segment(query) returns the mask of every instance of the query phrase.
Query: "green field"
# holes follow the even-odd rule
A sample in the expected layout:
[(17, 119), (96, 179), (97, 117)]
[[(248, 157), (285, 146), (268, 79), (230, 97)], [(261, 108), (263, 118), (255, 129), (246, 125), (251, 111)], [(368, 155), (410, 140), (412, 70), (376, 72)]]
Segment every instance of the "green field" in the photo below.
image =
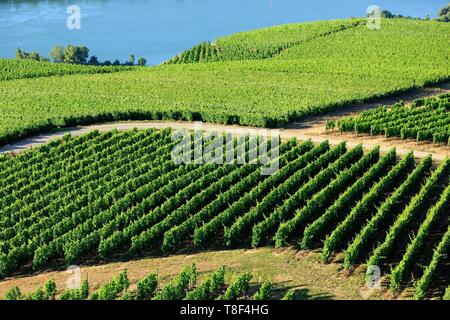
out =
[[(170, 130), (133, 130), (121, 132), (93, 133), (75, 138), (69, 136), (14, 157), (8, 155), (0, 157), (0, 273), (2, 277), (44, 268), (54, 265), (56, 259), (63, 259), (64, 264), (85, 262), (87, 258), (107, 261), (118, 256), (134, 257), (141, 254), (173, 254), (181, 249), (196, 251), (212, 248), (258, 247), (265, 245), (280, 247), (292, 245), (304, 249), (322, 248), (321, 259), (327, 263), (336, 253), (344, 252), (343, 267), (350, 269), (361, 263), (380, 266), (382, 272), (391, 275), (390, 288), (395, 294), (411, 283), (412, 277), (422, 279), (417, 296), (423, 298), (431, 289), (443, 295), (444, 286), (448, 286), (448, 277), (438, 284), (434, 281), (449, 267), (448, 256), (440, 253), (447, 250), (450, 239), (448, 225), (450, 186), (450, 160), (446, 160), (435, 169), (429, 156), (416, 165), (412, 154), (398, 160), (394, 149), (386, 154), (380, 154), (378, 148), (365, 152), (360, 146), (350, 150), (343, 144), (331, 148), (327, 141), (320, 144), (290, 140), (280, 146), (279, 170), (271, 176), (262, 176), (259, 164), (175, 164), (171, 158), (171, 151), (177, 142), (172, 142)], [(224, 145), (237, 152), (236, 139)], [(428, 267), (426, 272), (416, 267), (416, 261)]]
[[(220, 123), (262, 126), (272, 126), (338, 108), (351, 102), (363, 101), (450, 79), (448, 42), (450, 31), (450, 25), (436, 21), (384, 20), (381, 30), (370, 30), (359, 20), (347, 20), (289, 25), (238, 34), (218, 40), (214, 47), (221, 53), (211, 61), (198, 59), (201, 63), (168, 64), (155, 67), (103, 74), (69, 74), (95, 70), (91, 68), (44, 65), (44, 71), (30, 71), (36, 74), (52, 74), (47, 69), (56, 69), (55, 74), (69, 73), (63, 76), (0, 81), (0, 145), (38, 132), (80, 124), (129, 119), (194, 119)], [(10, 69), (11, 64), (20, 69), (29, 70), (20, 64), (6, 63), (8, 71), (0, 71), (6, 79), (21, 73)]]
[(369, 133), (372, 135), (383, 135), (387, 138), (394, 137), (398, 137), (402, 139), (413, 139), (417, 141), (429, 141), (437, 143), (450, 145), (450, 95), (446, 94), (436, 97), (417, 100), (409, 107), (404, 105), (404, 103), (399, 103), (393, 107), (381, 106), (377, 108), (363, 112), (356, 116), (345, 117), (338, 120), (339, 121), (331, 120), (327, 122), (327, 129), (336, 129), (342, 132)]

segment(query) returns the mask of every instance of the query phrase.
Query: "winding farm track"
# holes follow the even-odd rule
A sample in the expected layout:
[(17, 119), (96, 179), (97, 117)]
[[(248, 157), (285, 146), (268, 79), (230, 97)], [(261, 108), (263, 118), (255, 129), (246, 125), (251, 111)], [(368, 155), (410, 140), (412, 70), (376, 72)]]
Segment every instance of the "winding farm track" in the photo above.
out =
[[(450, 82), (416, 90), (394, 97), (381, 99), (368, 103), (353, 105), (319, 116), (309, 117), (300, 122), (291, 123), (280, 128), (280, 136), (282, 140), (295, 137), (300, 140), (310, 139), (314, 142), (319, 142), (327, 139), (332, 144), (338, 144), (343, 141), (347, 141), (348, 146), (353, 147), (361, 143), (366, 150), (380, 145), (380, 151), (385, 152), (394, 147), (399, 155), (404, 155), (413, 149), (416, 158), (422, 158), (431, 154), (435, 161), (441, 161), (450, 155), (450, 147), (424, 142), (416, 142), (412, 140), (402, 140), (394, 138), (387, 139), (381, 136), (372, 136), (365, 134), (357, 135), (350, 133), (344, 133), (325, 131), (325, 125), (328, 119), (335, 119), (347, 115), (355, 114), (380, 105), (391, 105), (401, 100), (409, 103), (416, 99), (427, 97), (450, 92)], [(44, 144), (68, 134), (75, 136), (81, 135), (96, 130), (103, 132), (114, 129), (121, 130), (156, 128), (157, 129), (168, 128), (177, 129), (194, 130), (196, 125), (194, 122), (170, 121), (128, 121), (75, 127), (60, 130), (27, 138), (7, 146), (0, 147), (0, 153), (10, 152), (17, 153)], [(248, 134), (250, 129), (257, 130), (265, 130), (257, 127), (234, 126), (206, 123), (202, 123), (201, 129), (207, 131), (228, 132), (234, 134)]]

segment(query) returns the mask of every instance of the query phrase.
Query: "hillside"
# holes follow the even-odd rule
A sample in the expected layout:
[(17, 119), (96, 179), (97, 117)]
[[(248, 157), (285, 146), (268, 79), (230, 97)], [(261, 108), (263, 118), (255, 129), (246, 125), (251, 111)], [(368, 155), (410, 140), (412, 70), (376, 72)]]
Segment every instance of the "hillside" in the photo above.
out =
[[(166, 297), (180, 299), (192, 294), (216, 299), (236, 290), (234, 298), (250, 299), (256, 291), (273, 290), (274, 298), (282, 298), (291, 288), (299, 298), (340, 299), (442, 298), (449, 294), (450, 201), (449, 24), (432, 21), (384, 19), (380, 30), (369, 30), (362, 18), (283, 25), (234, 34), (187, 49), (163, 64), (152, 67), (101, 67), (0, 59), (0, 296), (35, 300), (55, 298), (55, 285), (61, 288), (57, 297), (104, 299), (139, 299), (138, 280), (154, 288), (144, 298)], [(83, 290), (63, 291), (63, 270), (70, 265), (79, 265), (88, 281)], [(281, 144), (252, 137), (258, 127), (279, 127)], [(205, 121), (203, 135), (198, 143), (195, 120)], [(175, 141), (174, 130), (185, 130)], [(381, 285), (381, 289), (369, 289), (370, 284)], [(230, 275), (223, 278), (222, 264)]]
[(223, 54), (212, 62), (169, 64), (123, 72), (103, 74), (82, 74), (4, 81), (0, 81), (0, 145), (22, 137), (54, 128), (90, 123), (129, 119), (168, 119), (201, 120), (228, 124), (235, 123), (258, 126), (271, 126), (301, 119), (306, 115), (317, 114), (354, 102), (384, 96), (448, 79), (450, 75), (448, 45), (449, 25), (444, 23), (396, 19), (384, 21), (381, 30), (370, 30), (357, 20), (348, 20), (291, 25), (239, 34), (218, 40), (216, 45)]
[[(246, 164), (229, 163), (187, 164), (177, 165), (171, 157), (177, 142), (171, 140), (171, 130), (144, 130), (94, 132), (74, 138), (68, 136), (14, 157), (7, 155), (0, 157), (0, 278), (56, 267), (62, 263), (67, 265), (85, 263), (90, 259), (97, 261), (109, 261), (120, 256), (129, 259), (141, 255), (157, 255), (211, 249), (270, 246), (283, 247), (292, 246), (303, 249), (322, 248), (321, 260), (328, 263), (336, 254), (344, 251), (344, 267), (349, 270), (362, 263), (380, 266), (384, 273), (396, 275), (390, 286), (394, 294), (400, 291), (414, 279), (424, 274), (411, 263), (418, 259), (423, 266), (433, 265), (426, 279), (437, 278), (448, 263), (448, 257), (439, 254), (434, 257), (432, 248), (448, 246), (448, 207), (450, 192), (449, 180), (450, 160), (446, 159), (435, 169), (430, 156), (416, 164), (412, 153), (399, 159), (394, 149), (383, 155), (377, 148), (364, 152), (361, 146), (347, 149), (345, 142), (333, 147), (326, 141), (320, 143), (288, 141), (279, 146), (279, 170), (270, 176), (262, 175), (264, 164), (248, 163), (251, 149), (245, 149)], [(239, 140), (221, 141), (227, 149), (238, 155)], [(427, 279), (424, 293), (431, 288), (442, 294), (442, 286), (431, 285)], [(204, 140), (205, 151), (209, 143)]]

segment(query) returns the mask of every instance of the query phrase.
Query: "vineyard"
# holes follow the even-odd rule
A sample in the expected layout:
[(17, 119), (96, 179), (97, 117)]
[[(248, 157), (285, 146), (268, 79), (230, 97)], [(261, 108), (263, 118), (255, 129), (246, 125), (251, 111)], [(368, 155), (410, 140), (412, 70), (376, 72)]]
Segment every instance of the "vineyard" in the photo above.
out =
[(132, 69), (128, 67), (112, 66), (97, 66), (75, 65), (60, 63), (39, 62), (28, 60), (14, 60), (0, 59), (0, 81), (29, 78), (34, 78), (54, 76), (62, 76), (76, 74), (83, 74), (106, 73), (116, 72), (120, 71), (128, 70)]
[(399, 103), (391, 107), (382, 106), (371, 110), (366, 111), (356, 116), (352, 116), (340, 119), (336, 121), (332, 120), (328, 121), (327, 125), (327, 129), (334, 129), (343, 132), (368, 133), (372, 135), (383, 135), (387, 138), (396, 137), (403, 139), (413, 139), (417, 141), (429, 141), (442, 144), (450, 145), (450, 95), (447, 94), (435, 97), (417, 100), (410, 106), (405, 106), (404, 103)]
[[(429, 156), (416, 164), (412, 153), (399, 160), (394, 149), (382, 155), (377, 148), (366, 151), (360, 146), (349, 150), (344, 143), (333, 147), (326, 141), (322, 143), (287, 141), (279, 146), (279, 170), (271, 176), (262, 176), (260, 163), (197, 164), (193, 163), (178, 165), (171, 160), (171, 152), (178, 142), (172, 141), (171, 130), (133, 130), (129, 131), (94, 132), (76, 137), (67, 137), (15, 156), (0, 156), (0, 274), (2, 278), (60, 264), (66, 265), (85, 262), (87, 258), (107, 261), (119, 255), (133, 256), (170, 254), (182, 251), (196, 251), (213, 248), (257, 247), (267, 245), (282, 247), (291, 245), (303, 249), (322, 248), (322, 261), (333, 261), (335, 254), (343, 252), (343, 268), (350, 269), (362, 263), (380, 267), (383, 275), (388, 275), (390, 289), (394, 294), (413, 284), (412, 279), (420, 279), (416, 285), (416, 299), (436, 295), (443, 296), (450, 279), (438, 280), (448, 269), (450, 170), (449, 158), (436, 167)], [(236, 153), (240, 146), (237, 139), (222, 143), (225, 151)], [(253, 151), (247, 148), (245, 158)]]
[[(132, 300), (244, 300), (268, 300), (272, 298), (273, 292), (273, 285), (268, 280), (259, 285), (251, 284), (252, 275), (248, 273), (240, 275), (228, 275), (232, 280), (227, 284), (226, 279), (226, 268), (222, 267), (216, 271), (206, 276), (202, 283), (198, 279), (200, 274), (197, 270), (195, 264), (184, 268), (174, 279), (164, 285), (160, 285), (157, 272), (150, 273), (138, 281), (132, 286), (128, 277), (127, 270), (122, 271), (115, 277), (96, 290), (91, 290), (88, 279), (83, 280), (79, 288), (69, 289), (59, 291), (53, 278), (46, 282), (43, 286), (28, 294), (22, 294), (20, 288), (16, 286), (9, 289), (5, 295), (4, 300)], [(295, 291), (288, 291), (282, 299), (291, 300), (295, 295)]]
[[(200, 120), (217, 123), (270, 127), (301, 119), (308, 115), (319, 114), (342, 107), (350, 103), (365, 101), (448, 80), (450, 75), (448, 65), (448, 44), (449, 24), (430, 21), (413, 21), (401, 19), (385, 20), (380, 30), (370, 30), (358, 19), (287, 25), (242, 33), (219, 39), (216, 45), (203, 45), (199, 52), (194, 54), (193, 61), (199, 60), (203, 63), (174, 63), (122, 72), (97, 73), (116, 69), (58, 64), (25, 62), (0, 62), (0, 131), (0, 146), (27, 136), (57, 128), (110, 121), (131, 120)], [(209, 46), (220, 48), (220, 54), (214, 54), (204, 62), (194, 55), (205, 56)], [(37, 77), (52, 74), (61, 76)], [(24, 79), (4, 80), (18, 77)], [(192, 58), (181, 58), (189, 62)]]
[(362, 19), (351, 19), (347, 20), (321, 21), (320, 22), (296, 24), (290, 24), (273, 27), (234, 34), (230, 36), (219, 38), (213, 43), (202, 43), (191, 48), (183, 52), (166, 62), (168, 64), (193, 63), (200, 63), (221, 61), (255, 60), (272, 58), (287, 49), (309, 41), (316, 38), (326, 36), (332, 33), (355, 27), (366, 22)]

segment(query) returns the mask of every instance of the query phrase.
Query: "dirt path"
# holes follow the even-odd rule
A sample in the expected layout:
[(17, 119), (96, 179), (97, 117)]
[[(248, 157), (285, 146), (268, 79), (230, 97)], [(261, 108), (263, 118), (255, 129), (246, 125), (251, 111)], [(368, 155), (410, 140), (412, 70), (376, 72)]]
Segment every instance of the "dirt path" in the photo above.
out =
[[(370, 149), (379, 145), (382, 152), (386, 152), (396, 146), (398, 155), (404, 155), (413, 149), (416, 158), (422, 158), (430, 154), (432, 155), (434, 160), (441, 161), (446, 157), (450, 157), (450, 147), (424, 142), (406, 141), (393, 138), (387, 139), (381, 136), (357, 135), (346, 133), (325, 132), (323, 125), (315, 125), (304, 129), (300, 128), (285, 128), (280, 130), (280, 135), (283, 140), (295, 137), (300, 140), (305, 140), (310, 139), (314, 142), (320, 142), (327, 139), (331, 144), (335, 145), (347, 140), (348, 147), (353, 147), (361, 143), (365, 149)], [(59, 138), (69, 133), (73, 136), (85, 134), (91, 131), (96, 130), (103, 132), (115, 129), (120, 130), (129, 130), (134, 128), (141, 129), (153, 128), (160, 129), (167, 128), (193, 130), (195, 126), (194, 123), (188, 122), (137, 122), (131, 121), (117, 123), (86, 126), (69, 129), (41, 135), (31, 138), (25, 139), (18, 143), (0, 148), (0, 153), (9, 152), (18, 153), (27, 149), (32, 148)], [(233, 134), (243, 134), (247, 133), (249, 129), (260, 130), (259, 128), (220, 125), (203, 123), (201, 128), (208, 131), (229, 132)]]
[[(450, 155), (450, 147), (426, 142), (418, 142), (411, 140), (402, 140), (394, 138), (387, 139), (381, 136), (359, 135), (348, 133), (329, 132), (325, 130), (325, 125), (328, 119), (336, 119), (343, 116), (358, 113), (364, 110), (376, 107), (381, 104), (390, 105), (400, 100), (409, 103), (416, 99), (435, 95), (450, 92), (450, 82), (442, 85), (419, 89), (393, 98), (380, 99), (371, 103), (352, 105), (340, 110), (335, 111), (322, 116), (310, 117), (302, 121), (289, 124), (280, 129), (280, 135), (283, 140), (295, 137), (300, 140), (310, 139), (314, 142), (319, 142), (328, 139), (331, 144), (338, 144), (345, 140), (350, 148), (362, 143), (365, 149), (369, 149), (379, 145), (381, 151), (385, 152), (394, 147), (399, 155), (406, 155), (410, 150), (414, 150), (416, 158), (422, 158), (431, 154), (436, 161), (441, 161)], [(195, 130), (195, 122), (167, 121), (129, 121), (76, 127), (39, 135), (0, 148), (0, 153), (11, 152), (15, 153), (44, 144), (68, 134), (75, 136), (82, 135), (94, 130), (102, 132), (114, 129), (122, 130), (154, 128), (159, 129), (165, 128)], [(260, 130), (262, 128), (203, 123), (201, 129), (207, 131), (229, 132), (233, 134), (244, 134), (252, 130)]]

